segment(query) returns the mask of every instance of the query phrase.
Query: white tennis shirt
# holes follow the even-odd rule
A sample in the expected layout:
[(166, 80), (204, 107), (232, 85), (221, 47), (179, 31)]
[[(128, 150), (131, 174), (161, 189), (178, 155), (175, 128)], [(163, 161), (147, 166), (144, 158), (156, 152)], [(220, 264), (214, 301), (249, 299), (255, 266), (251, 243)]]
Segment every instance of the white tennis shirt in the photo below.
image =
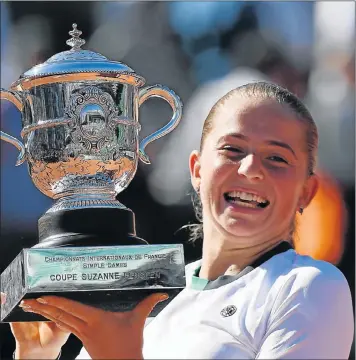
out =
[[(145, 359), (332, 359), (348, 359), (354, 335), (354, 323), (351, 293), (346, 279), (336, 267), (328, 263), (299, 255), (286, 243), (282, 243), (235, 276), (224, 275), (213, 281), (209, 281), (198, 277), (201, 261), (197, 261), (188, 265), (186, 269), (187, 287), (178, 295), (154, 318), (145, 325), (143, 354)], [(89, 359), (89, 355), (84, 348), (76, 359)]]

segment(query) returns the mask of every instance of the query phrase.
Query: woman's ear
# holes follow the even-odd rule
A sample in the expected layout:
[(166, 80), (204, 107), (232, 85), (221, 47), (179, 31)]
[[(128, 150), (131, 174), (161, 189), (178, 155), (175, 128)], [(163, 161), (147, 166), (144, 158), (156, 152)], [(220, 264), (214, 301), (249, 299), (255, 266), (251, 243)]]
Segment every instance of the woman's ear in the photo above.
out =
[(201, 176), (200, 171), (201, 167), (200, 160), (200, 156), (199, 151), (195, 150), (190, 154), (189, 161), (189, 166), (191, 178), (191, 182), (194, 189), (196, 190), (200, 188)]
[(316, 194), (318, 189), (319, 183), (318, 177), (316, 174), (312, 174), (314, 175), (309, 176), (304, 186), (303, 191), (302, 197), (300, 203), (300, 207), (305, 208), (308, 206)]

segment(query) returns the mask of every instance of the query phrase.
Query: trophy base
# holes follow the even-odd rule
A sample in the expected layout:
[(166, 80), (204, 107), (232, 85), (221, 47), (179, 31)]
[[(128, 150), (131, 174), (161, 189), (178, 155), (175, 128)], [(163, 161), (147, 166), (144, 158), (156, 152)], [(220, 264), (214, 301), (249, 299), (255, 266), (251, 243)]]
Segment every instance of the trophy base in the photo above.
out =
[(0, 322), (9, 322), (44, 321), (42, 316), (32, 313), (26, 313), (18, 306), (22, 299), (36, 298), (46, 295), (53, 295), (66, 297), (92, 306), (110, 311), (127, 311), (133, 309), (137, 303), (152, 293), (167, 293), (169, 297), (168, 301), (159, 303), (150, 316), (156, 316), (185, 286), (185, 273), (183, 245), (138, 245), (124, 246), (39, 248), (23, 249), (1, 275), (1, 292), (6, 294), (6, 302), (1, 307)]
[[(42, 316), (32, 313), (26, 313), (18, 306), (22, 299), (36, 298), (46, 295), (63, 296), (90, 305), (110, 311), (126, 311), (135, 307), (137, 303), (152, 293), (159, 292), (167, 293), (172, 300), (185, 286), (185, 272), (183, 246), (178, 244), (164, 245), (150, 245), (144, 240), (137, 237), (135, 232), (134, 213), (126, 208), (89, 208), (48, 212), (39, 219), (39, 244), (29, 249), (23, 249), (0, 276), (0, 291), (6, 294), (6, 303), (1, 306), (0, 322), (45, 321)], [(150, 316), (155, 316), (170, 300), (157, 305)]]

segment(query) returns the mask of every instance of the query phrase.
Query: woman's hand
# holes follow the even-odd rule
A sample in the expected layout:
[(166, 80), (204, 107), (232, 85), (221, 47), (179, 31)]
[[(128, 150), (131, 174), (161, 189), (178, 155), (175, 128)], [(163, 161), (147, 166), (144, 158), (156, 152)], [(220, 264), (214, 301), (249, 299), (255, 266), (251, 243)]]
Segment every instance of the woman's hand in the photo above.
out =
[(166, 294), (152, 294), (137, 305), (132, 311), (115, 313), (106, 311), (82, 304), (78, 302), (55, 296), (47, 296), (34, 300), (24, 300), (21, 305), (25, 311), (29, 311), (37, 313), (53, 321), (64, 331), (72, 332), (81, 340), (85, 348), (93, 359), (142, 359), (143, 335), (143, 331), (146, 319), (156, 304), (169, 298)]
[[(56, 359), (61, 351), (61, 347), (65, 344), (70, 334), (68, 331), (60, 328), (53, 322), (16, 322), (14, 323), (10, 323), (11, 330), (15, 338), (16, 343), (15, 358), (18, 359), (22, 358), (27, 359)], [(1, 293), (1, 304), (4, 304), (6, 300), (5, 294)]]

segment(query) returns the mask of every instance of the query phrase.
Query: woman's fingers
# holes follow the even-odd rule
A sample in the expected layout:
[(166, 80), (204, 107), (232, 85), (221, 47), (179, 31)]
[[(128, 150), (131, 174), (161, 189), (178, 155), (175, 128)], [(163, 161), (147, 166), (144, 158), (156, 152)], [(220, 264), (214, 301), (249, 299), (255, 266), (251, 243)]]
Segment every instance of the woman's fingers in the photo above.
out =
[(80, 319), (74, 315), (67, 312), (54, 306), (43, 304), (35, 300), (25, 300), (20, 305), (24, 311), (29, 312), (33, 312), (43, 316), (49, 320), (53, 321), (59, 326), (61, 330), (72, 332), (77, 336), (85, 330), (87, 324), (84, 320)]
[(39, 305), (48, 306), (59, 309), (68, 314), (70, 314), (79, 319), (87, 323), (89, 318), (94, 316), (98, 310), (93, 307), (83, 304), (79, 302), (62, 297), (54, 296), (44, 296), (35, 300), (34, 299), (30, 300), (24, 300), (22, 303), (25, 305), (35, 306)]
[(38, 311), (37, 313), (52, 321), (59, 330), (65, 333), (72, 333), (75, 335), (80, 339), (81, 339), (82, 333), (82, 328), (79, 329), (75, 327), (73, 327), (73, 322), (67, 319), (64, 319), (65, 322), (59, 320), (51, 314), (43, 311)]
[(5, 304), (6, 300), (6, 294), (5, 294), (1, 292), (0, 294), (1, 300), (1, 305)]
[[(64, 298), (55, 296), (45, 296), (38, 299), (27, 299), (22, 301), (20, 305), (25, 311), (34, 312), (41, 315), (57, 324), (62, 330), (74, 333), (78, 338), (83, 339), (91, 328), (95, 328), (97, 324), (104, 320), (107, 315), (112, 316), (114, 315), (96, 308), (82, 304), (78, 302)], [(139, 303), (131, 313), (117, 313), (117, 320), (124, 318), (131, 318), (139, 327), (143, 327), (146, 319), (157, 304), (158, 303), (167, 299), (169, 295), (160, 293), (156, 293), (149, 296)]]
[(54, 316), (49, 312), (47, 312), (43, 310), (35, 309), (24, 309), (24, 311), (29, 312), (33, 312), (37, 314), (41, 315), (54, 323), (57, 328), (66, 333), (72, 333), (76, 335), (79, 339), (81, 336), (82, 327), (77, 328), (72, 326), (76, 323), (72, 320), (74, 319), (69, 319), (66, 315), (62, 316), (63, 320), (58, 320), (58, 316)]

